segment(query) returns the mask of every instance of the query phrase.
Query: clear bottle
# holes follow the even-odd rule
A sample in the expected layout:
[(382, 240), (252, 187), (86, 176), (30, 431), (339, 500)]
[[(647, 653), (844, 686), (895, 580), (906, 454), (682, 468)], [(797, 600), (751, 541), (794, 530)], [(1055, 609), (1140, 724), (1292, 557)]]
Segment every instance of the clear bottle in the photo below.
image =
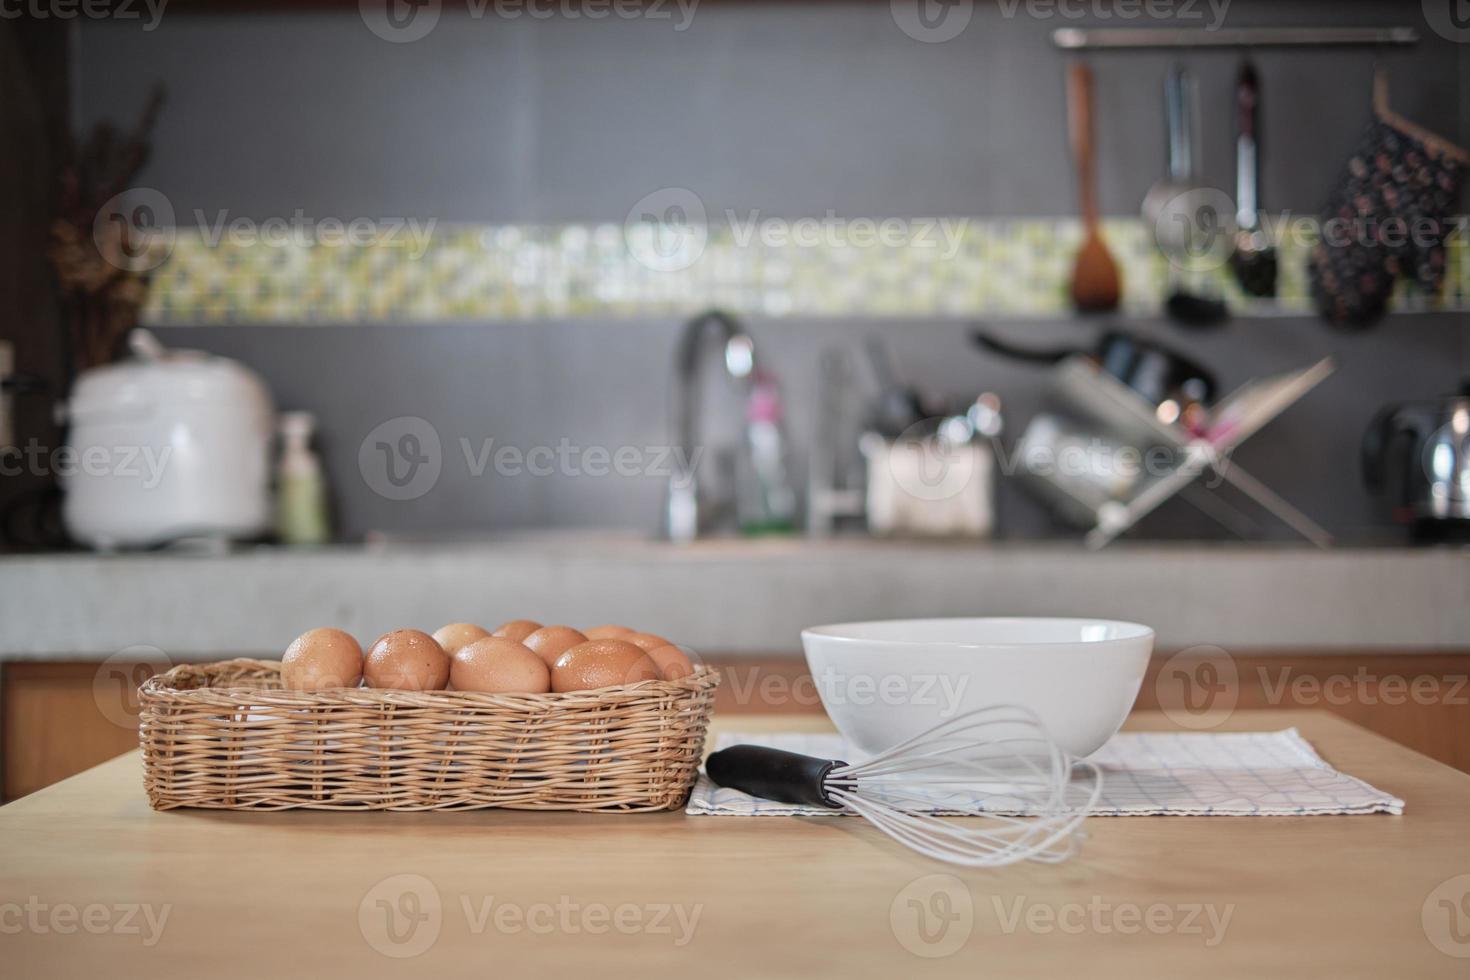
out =
[(797, 499), (790, 476), (787, 442), (783, 429), (784, 410), (778, 385), (774, 377), (766, 372), (757, 370), (747, 404), (747, 457), (744, 461), (746, 474), (739, 489), (738, 506), (740, 529), (745, 534), (790, 533), (796, 527)]
[(282, 448), (277, 470), (276, 529), (279, 540), (286, 545), (316, 545), (326, 543), (330, 537), (325, 480), (320, 462), (310, 445), (317, 421), (309, 412), (287, 412), (280, 415), (279, 430), (282, 440)]

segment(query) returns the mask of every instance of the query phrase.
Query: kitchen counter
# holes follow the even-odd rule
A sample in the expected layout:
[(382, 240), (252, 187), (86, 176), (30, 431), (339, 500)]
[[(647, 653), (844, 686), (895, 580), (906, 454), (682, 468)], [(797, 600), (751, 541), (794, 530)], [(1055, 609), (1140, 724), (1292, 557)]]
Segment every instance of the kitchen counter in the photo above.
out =
[[(513, 812), (377, 813), (150, 811), (136, 751), (0, 809), (0, 956), (15, 976), (211, 977), (303, 976), (358, 979), (412, 973), (439, 976), (592, 976), (605, 979), (665, 976), (1077, 976), (1129, 978), (1164, 976), (1463, 976), (1470, 945), (1450, 922), (1470, 891), (1470, 840), (1464, 833), (1470, 778), (1324, 713), (1236, 713), (1226, 728), (1298, 727), (1330, 763), (1406, 800), (1402, 817), (1094, 818), (1080, 856), (1060, 865), (1029, 864), (982, 872), (948, 867), (903, 850), (859, 819), (746, 818)], [(716, 729), (822, 727), (825, 719), (716, 717)], [(1130, 728), (1169, 729), (1162, 715), (1131, 718)]]
[(465, 618), (490, 623), (518, 617), (573, 623), (624, 621), (655, 630), (711, 654), (794, 653), (804, 626), (851, 619), (954, 615), (1088, 615), (1137, 620), (1154, 626), (1162, 650), (1212, 643), (1229, 649), (1422, 651), (1470, 649), (1470, 549), (1341, 548), (1327, 551), (1286, 546), (1120, 544), (1094, 554), (1065, 543), (930, 544), (907, 542), (768, 540), (709, 541), (685, 546), (607, 534), (565, 533), (448, 543), (400, 543), (303, 551), (257, 548), (220, 555), (181, 554), (12, 556), (0, 559), (0, 659), (105, 657), (136, 644), (154, 645), (176, 660), (277, 652), (304, 629), (331, 623), (366, 640), (406, 624), (428, 629)]

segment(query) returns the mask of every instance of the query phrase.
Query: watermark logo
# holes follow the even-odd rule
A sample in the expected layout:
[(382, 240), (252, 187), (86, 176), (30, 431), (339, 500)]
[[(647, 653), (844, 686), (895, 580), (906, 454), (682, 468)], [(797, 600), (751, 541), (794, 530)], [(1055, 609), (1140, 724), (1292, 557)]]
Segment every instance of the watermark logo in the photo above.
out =
[(957, 38), (968, 26), (974, 14), (974, 0), (890, 0), (890, 11), (892, 18), (901, 31), (914, 40), (926, 43), (941, 43)]
[(108, 199), (98, 210), (93, 223), (93, 240), (102, 258), (116, 268), (135, 273), (147, 272), (163, 264), (172, 252), (176, 238), (175, 215), (171, 202), (161, 191), (147, 187), (138, 187), (125, 190)]
[(889, 473), (898, 489), (911, 498), (930, 502), (952, 499), (966, 490), (976, 478), (981, 466), (981, 456), (971, 442), (969, 432), (948, 434), (943, 427), (951, 422), (962, 426), (964, 421), (957, 418), (941, 423), (939, 434), (928, 434), (929, 423), (916, 423), (898, 439), (879, 448), (869, 441), (870, 451), (885, 451)]
[(173, 662), (160, 648), (146, 645), (136, 645), (125, 648), (110, 656), (100, 664), (92, 679), (92, 691), (94, 702), (99, 712), (109, 723), (124, 729), (136, 729), (141, 708), (138, 693), (139, 688), (143, 682), (172, 668)]
[(358, 457), (360, 473), (371, 490), (388, 500), (403, 501), (416, 499), (428, 493), (438, 482), (443, 467), (443, 451), (438, 431), (427, 420), (414, 416), (403, 416), (390, 419), (376, 426), (361, 442)]
[(1196, 646), (1181, 651), (1168, 658), (1161, 667), (1155, 679), (1155, 693), (1160, 707), (1170, 720), (1184, 728), (1199, 730), (1214, 728), (1225, 722), (1233, 712), (1238, 702), (1240, 688), (1238, 667), (1233, 657), (1225, 649), (1215, 646)]
[(434, 945), (441, 931), (443, 916), (441, 899), (437, 889), (430, 880), (418, 874), (399, 874), (384, 879), (375, 885), (363, 896), (358, 909), (358, 922), (361, 933), (371, 948), (385, 956), (393, 958), (411, 958), (422, 954)]
[(426, 37), (436, 27), (442, 11), (442, 0), (359, 0), (359, 15), (370, 32), (381, 39), (393, 43), (410, 43)]
[(971, 935), (974, 925), (974, 908), (971, 893), (962, 880), (951, 874), (935, 874), (919, 878), (911, 882), (894, 897), (889, 910), (890, 927), (895, 938), (906, 951), (923, 958), (940, 958), (952, 955), (963, 947)]
[(1235, 203), (1230, 196), (1220, 189), (1208, 187), (1196, 187), (1170, 197), (1159, 210), (1153, 225), (1153, 235), (1156, 246), (1176, 269), (1187, 272), (1206, 272), (1221, 268), (1227, 263), (1233, 251), (1237, 228)]
[(1422, 12), (1428, 26), (1436, 34), (1448, 40), (1458, 43), (1470, 42), (1470, 3), (1465, 0), (1421, 0)]
[(1447, 956), (1457, 958), (1470, 958), (1470, 874), (1462, 874), (1446, 880), (1433, 889), (1426, 898), (1421, 909), (1421, 922), (1425, 935), (1436, 949)]
[(638, 263), (655, 272), (675, 272), (687, 269), (699, 261), (708, 243), (709, 233), (704, 202), (694, 191), (682, 187), (670, 187), (657, 190), (641, 198), (629, 211), (624, 223), (624, 236), (629, 252)]

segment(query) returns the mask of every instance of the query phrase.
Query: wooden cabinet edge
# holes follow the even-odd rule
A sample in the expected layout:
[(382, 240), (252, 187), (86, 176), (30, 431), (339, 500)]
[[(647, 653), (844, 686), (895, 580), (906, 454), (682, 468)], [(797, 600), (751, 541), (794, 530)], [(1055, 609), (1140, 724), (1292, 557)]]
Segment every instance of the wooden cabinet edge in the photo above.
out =
[[(1237, 682), (1235, 708), (1317, 708), (1326, 710), (1466, 772), (1470, 772), (1470, 651), (1445, 653), (1392, 652), (1348, 653), (1255, 652), (1233, 655), (1215, 648), (1194, 648), (1184, 651), (1162, 651), (1152, 658), (1134, 710), (1177, 709), (1170, 690), (1180, 677), (1207, 664), (1234, 671)], [(136, 731), (119, 722), (136, 715), (136, 702), (126, 691), (147, 669), (140, 663), (80, 658), (64, 660), (13, 660), (0, 664), (0, 783), (6, 800), (28, 793), (136, 746)], [(745, 657), (713, 655), (705, 658), (726, 675), (717, 695), (716, 711), (721, 714), (808, 714), (822, 711), (816, 687), (800, 656)], [(42, 745), (49, 754), (38, 756), (33, 746)]]

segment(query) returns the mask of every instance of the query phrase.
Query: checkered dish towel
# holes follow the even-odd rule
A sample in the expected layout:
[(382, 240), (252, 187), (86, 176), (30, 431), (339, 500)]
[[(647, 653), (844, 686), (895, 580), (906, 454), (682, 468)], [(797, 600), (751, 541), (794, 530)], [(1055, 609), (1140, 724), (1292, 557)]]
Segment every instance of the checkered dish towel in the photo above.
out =
[[(1384, 813), (1403, 814), (1404, 802), (1329, 766), (1294, 729), (1275, 732), (1207, 733), (1121, 732), (1089, 758), (1103, 770), (1103, 790), (1093, 816), (1165, 815), (1294, 816)], [(842, 815), (832, 809), (767, 801), (714, 785), (702, 771), (685, 812), (698, 815)], [(764, 735), (729, 733), (719, 738), (716, 749), (738, 744), (763, 745), (827, 759), (857, 760), (863, 757), (836, 734), (770, 733)]]

